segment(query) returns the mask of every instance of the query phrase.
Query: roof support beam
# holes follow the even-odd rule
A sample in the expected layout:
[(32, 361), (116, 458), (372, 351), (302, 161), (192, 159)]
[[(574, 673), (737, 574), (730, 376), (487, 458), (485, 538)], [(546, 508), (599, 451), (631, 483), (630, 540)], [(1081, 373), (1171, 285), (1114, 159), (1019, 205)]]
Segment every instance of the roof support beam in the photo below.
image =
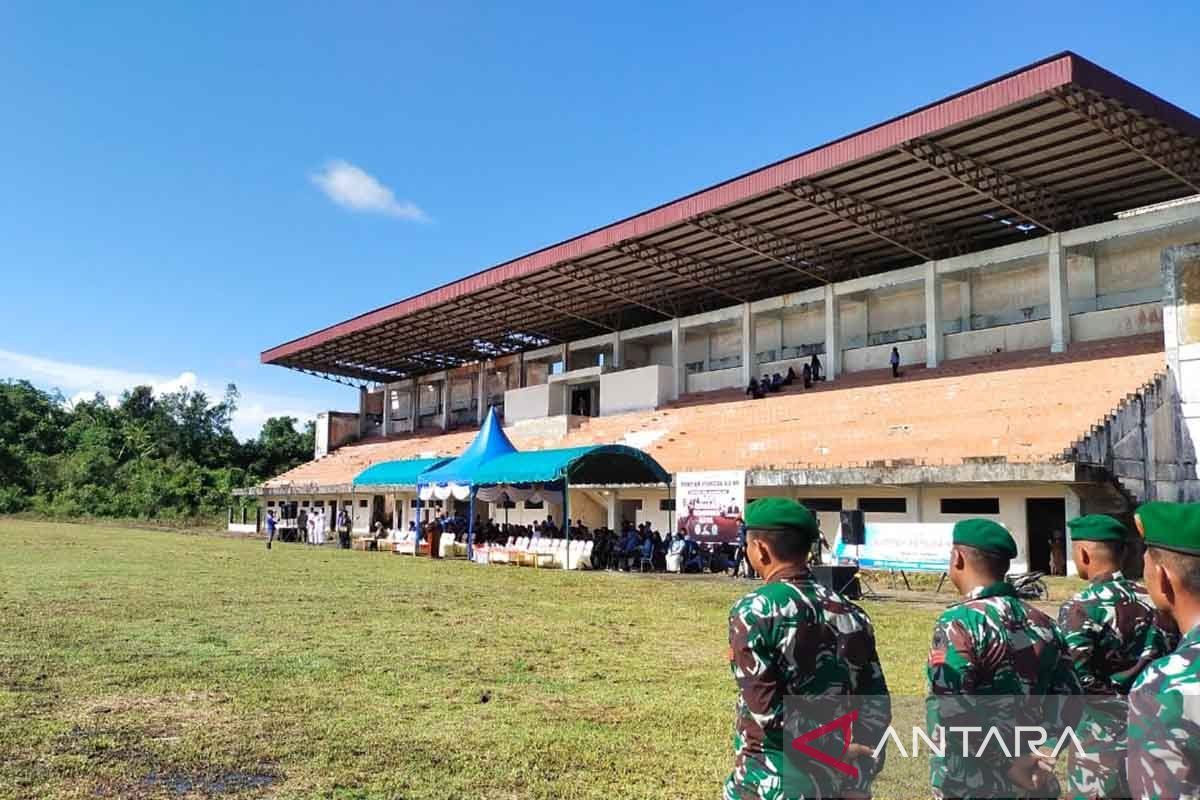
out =
[[(567, 305), (565, 298), (560, 294), (545, 292), (518, 281), (514, 281), (503, 288), (509, 289), (509, 295), (522, 302), (528, 302), (550, 310), (554, 312), (564, 314), (585, 323), (604, 330), (613, 331), (618, 330), (611, 325), (577, 312)], [(579, 309), (584, 312), (588, 309)]]
[[(723, 288), (711, 282), (710, 278), (719, 275), (735, 281), (739, 277), (730, 269), (722, 265), (657, 246), (635, 241), (631, 241), (616, 246), (617, 250), (633, 260), (646, 266), (666, 272), (702, 288), (740, 303), (747, 302), (746, 298)], [(686, 266), (690, 269), (681, 269)]]
[(1051, 95), (1063, 106), (1088, 122), (1096, 129), (1108, 135), (1194, 192), (1200, 193), (1200, 141), (1179, 132), (1164, 124), (1114, 102), (1094, 92), (1077, 89), (1060, 89), (1052, 90)]
[(613, 282), (611, 276), (607, 276), (608, 282), (602, 274), (591, 270), (577, 263), (567, 262), (564, 266), (569, 267), (572, 271), (567, 271), (558, 267), (552, 267), (548, 270), (580, 285), (595, 289), (619, 301), (637, 306), (668, 319), (673, 318), (674, 314), (614, 290), (611, 286)]
[(955, 255), (967, 251), (968, 247), (962, 237), (914, 217), (867, 200), (808, 180), (801, 180), (779, 190), (784, 194), (816, 209), (823, 211), (856, 228), (925, 260), (934, 260), (940, 256)]
[(1056, 232), (1064, 227), (1082, 226), (1098, 220), (1100, 216), (1078, 206), (1068, 198), (1034, 181), (1026, 179), (979, 159), (943, 146), (926, 139), (915, 139), (898, 146), (900, 150), (912, 158), (1029, 222), (1049, 232)]
[[(822, 246), (752, 224), (717, 214), (707, 214), (691, 220), (694, 226), (752, 253), (805, 276), (820, 283), (829, 283), (829, 273), (843, 269), (848, 265), (846, 259)], [(820, 270), (826, 274), (819, 274), (813, 270)]]

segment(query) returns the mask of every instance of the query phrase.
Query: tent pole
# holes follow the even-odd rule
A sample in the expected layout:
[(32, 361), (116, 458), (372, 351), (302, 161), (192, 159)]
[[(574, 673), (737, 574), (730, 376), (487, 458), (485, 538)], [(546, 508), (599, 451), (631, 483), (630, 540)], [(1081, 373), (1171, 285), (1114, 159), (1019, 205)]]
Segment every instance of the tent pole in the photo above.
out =
[(420, 495), (420, 486), (418, 483), (417, 490), (417, 496), (416, 519), (414, 527), (414, 558), (419, 554), (419, 547), (421, 538), (422, 526), (422, 501)]
[(469, 562), (474, 560), (473, 546), (474, 538), (475, 509), (476, 495), (476, 487), (472, 484), (470, 489), (469, 502), (469, 513), (467, 537), (467, 554)]
[(564, 570), (570, 570), (570, 558), (571, 544), (570, 527), (569, 504), (569, 482), (564, 475), (563, 484), (563, 517), (564, 523), (563, 527), (566, 543), (566, 554), (564, 560)]

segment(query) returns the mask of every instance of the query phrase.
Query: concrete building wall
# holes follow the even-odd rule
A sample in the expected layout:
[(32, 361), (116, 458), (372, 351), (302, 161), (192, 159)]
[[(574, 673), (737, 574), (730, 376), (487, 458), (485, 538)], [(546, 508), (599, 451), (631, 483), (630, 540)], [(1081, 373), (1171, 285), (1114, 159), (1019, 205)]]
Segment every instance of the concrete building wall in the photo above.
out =
[(783, 346), (788, 347), (803, 347), (807, 345), (824, 345), (825, 330), (824, 323), (824, 309), (822, 304), (808, 304), (808, 305), (787, 309), (783, 314)]
[(687, 392), (702, 392), (742, 386), (742, 371), (740, 366), (726, 369), (703, 372), (687, 374)]
[(1049, 318), (1049, 284), (1047, 275), (1048, 265), (1045, 257), (1026, 261), (1013, 266), (980, 270), (972, 276), (972, 328), (977, 329)]
[(599, 381), (599, 414), (608, 415), (631, 411), (651, 409), (670, 401), (674, 383), (674, 374), (669, 367), (655, 365), (602, 374)]
[(511, 423), (529, 419), (535, 419), (563, 414), (564, 391), (562, 386), (543, 383), (519, 389), (511, 389), (505, 392), (505, 422)]
[(1095, 259), (1095, 284), (1100, 308), (1162, 300), (1163, 295), (1160, 259), (1162, 250), (1172, 245), (1185, 244), (1195, 238), (1195, 234), (1172, 232), (1168, 231), (1144, 235), (1128, 239), (1114, 239), (1098, 243), (1091, 248)]

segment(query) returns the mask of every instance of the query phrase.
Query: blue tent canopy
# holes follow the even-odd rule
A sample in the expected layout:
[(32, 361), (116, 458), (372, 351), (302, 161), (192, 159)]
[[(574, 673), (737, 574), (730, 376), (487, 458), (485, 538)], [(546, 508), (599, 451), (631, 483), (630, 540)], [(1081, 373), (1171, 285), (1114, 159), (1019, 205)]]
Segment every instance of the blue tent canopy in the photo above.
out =
[(534, 451), (514, 452), (494, 458), (480, 466), (473, 475), (472, 482), (476, 485), (551, 483), (565, 480), (577, 484), (637, 484), (670, 483), (670, 475), (649, 455), (638, 449), (622, 445), (597, 445)]
[(358, 474), (352, 481), (353, 485), (383, 486), (416, 486), (421, 473), (447, 463), (453, 459), (443, 457), (439, 458), (414, 459), (387, 461), (374, 464)]
[(518, 452), (501, 427), (493, 407), (473, 442), (460, 456), (420, 475), (418, 481), (420, 485), (445, 485), (449, 484), (468, 485), (475, 483), (475, 475), (482, 466), (497, 458)]

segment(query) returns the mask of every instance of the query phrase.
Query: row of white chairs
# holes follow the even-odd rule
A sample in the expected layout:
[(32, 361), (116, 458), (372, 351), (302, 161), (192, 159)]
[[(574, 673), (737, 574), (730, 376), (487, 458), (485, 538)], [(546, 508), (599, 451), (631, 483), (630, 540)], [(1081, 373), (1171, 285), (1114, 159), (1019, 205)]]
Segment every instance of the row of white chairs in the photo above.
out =
[(571, 540), (569, 546), (565, 538), (531, 537), (510, 537), (506, 544), (494, 543), (475, 546), (475, 561), (485, 564), (508, 564), (576, 570), (589, 568), (591, 555), (594, 545), (592, 541)]

